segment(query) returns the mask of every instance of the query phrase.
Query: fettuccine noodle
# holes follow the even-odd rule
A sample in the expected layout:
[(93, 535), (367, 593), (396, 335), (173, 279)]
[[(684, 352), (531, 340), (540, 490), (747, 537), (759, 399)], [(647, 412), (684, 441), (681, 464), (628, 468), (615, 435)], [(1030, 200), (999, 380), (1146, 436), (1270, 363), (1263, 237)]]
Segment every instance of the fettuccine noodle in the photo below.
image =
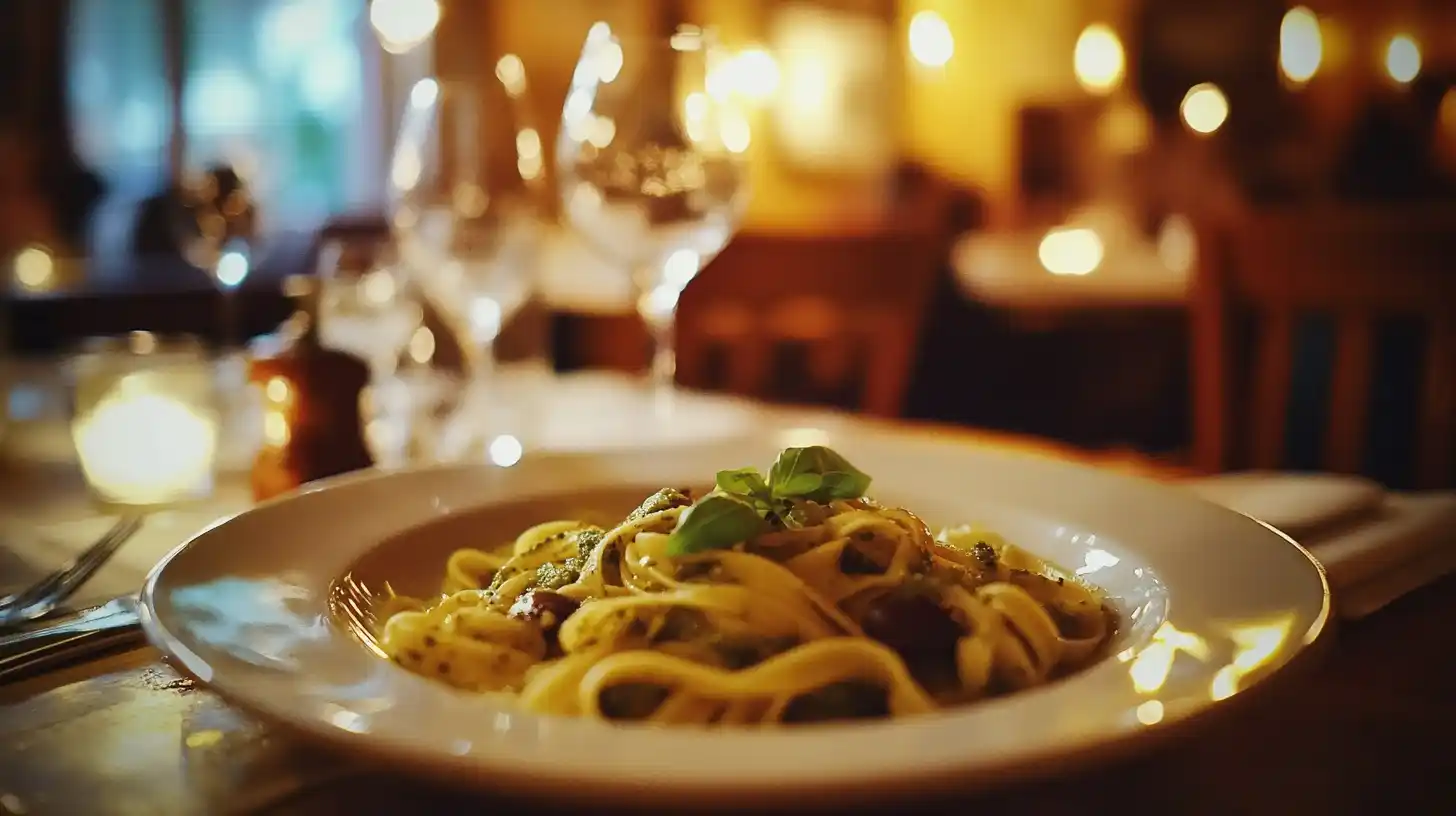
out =
[(800, 524), (772, 526), (732, 546), (673, 556), (669, 541), (692, 502), (686, 492), (666, 488), (610, 530), (567, 519), (532, 526), (499, 552), (459, 549), (447, 561), (442, 596), (431, 603), (399, 599), (379, 638), (387, 655), (406, 668), (465, 690), (514, 694), (525, 709), (544, 714), (625, 719), (672, 724), (772, 724), (861, 717), (906, 716), (1046, 683), (1095, 659), (1112, 634), (1112, 616), (1089, 588), (990, 532), (963, 526), (933, 535), (913, 513), (864, 498), (796, 503)]

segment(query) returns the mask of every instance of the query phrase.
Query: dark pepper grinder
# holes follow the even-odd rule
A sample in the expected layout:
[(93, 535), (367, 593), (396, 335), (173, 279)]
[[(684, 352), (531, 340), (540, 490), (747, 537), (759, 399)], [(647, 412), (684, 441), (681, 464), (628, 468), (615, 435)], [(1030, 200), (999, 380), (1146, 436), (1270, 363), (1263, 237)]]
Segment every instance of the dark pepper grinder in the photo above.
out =
[(285, 281), (284, 290), (297, 306), (289, 322), (292, 338), (275, 356), (253, 359), (249, 364), (248, 380), (262, 389), (264, 406), (264, 440), (253, 466), (251, 482), (255, 501), (261, 501), (296, 488), (311, 481), (373, 466), (365, 443), (360, 413), (360, 398), (371, 378), (367, 364), (351, 354), (321, 346), (319, 338), (319, 288), (316, 279), (295, 275)]

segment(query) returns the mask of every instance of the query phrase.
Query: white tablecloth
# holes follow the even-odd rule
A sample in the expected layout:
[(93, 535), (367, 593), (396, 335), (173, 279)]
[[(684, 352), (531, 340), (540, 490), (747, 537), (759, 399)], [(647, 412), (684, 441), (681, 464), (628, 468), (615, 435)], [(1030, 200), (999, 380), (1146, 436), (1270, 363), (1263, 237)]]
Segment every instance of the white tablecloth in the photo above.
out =
[(1059, 275), (1049, 272), (1040, 262), (1038, 250), (1046, 231), (1006, 233), (976, 233), (963, 238), (952, 251), (952, 262), (961, 290), (969, 298), (991, 306), (1011, 309), (1114, 308), (1153, 306), (1177, 307), (1185, 304), (1190, 280), (1188, 273), (1173, 271), (1159, 259), (1156, 248), (1149, 243), (1128, 242), (1121, 246), (1109, 246), (1098, 267), (1086, 275)]

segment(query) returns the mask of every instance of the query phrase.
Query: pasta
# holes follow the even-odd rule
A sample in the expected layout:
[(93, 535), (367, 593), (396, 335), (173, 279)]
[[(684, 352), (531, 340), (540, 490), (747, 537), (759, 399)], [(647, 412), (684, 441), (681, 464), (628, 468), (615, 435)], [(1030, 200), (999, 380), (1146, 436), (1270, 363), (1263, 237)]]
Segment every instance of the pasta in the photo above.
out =
[(757, 725), (916, 714), (1046, 683), (1097, 659), (1113, 630), (1113, 616), (1089, 588), (988, 531), (962, 526), (933, 535), (909, 510), (883, 506), (864, 495), (871, 480), (827, 447), (790, 448), (781, 454), (766, 478), (752, 469), (720, 472), (715, 488), (694, 503), (687, 489), (661, 489), (610, 530), (570, 519), (530, 527), (500, 550), (459, 549), (447, 561), (441, 597), (429, 602), (398, 598), (379, 635), (384, 653), (407, 669), (474, 692), (514, 695), (527, 710), (545, 714), (681, 724)]

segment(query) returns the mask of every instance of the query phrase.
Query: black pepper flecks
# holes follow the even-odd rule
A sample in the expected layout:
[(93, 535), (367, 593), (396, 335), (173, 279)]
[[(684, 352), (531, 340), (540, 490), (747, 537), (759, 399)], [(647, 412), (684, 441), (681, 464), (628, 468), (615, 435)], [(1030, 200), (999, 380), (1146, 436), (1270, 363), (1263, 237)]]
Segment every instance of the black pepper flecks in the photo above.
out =
[(985, 569), (995, 569), (998, 561), (996, 553), (992, 546), (983, 541), (978, 541), (972, 549), (972, 554), (981, 564)]

